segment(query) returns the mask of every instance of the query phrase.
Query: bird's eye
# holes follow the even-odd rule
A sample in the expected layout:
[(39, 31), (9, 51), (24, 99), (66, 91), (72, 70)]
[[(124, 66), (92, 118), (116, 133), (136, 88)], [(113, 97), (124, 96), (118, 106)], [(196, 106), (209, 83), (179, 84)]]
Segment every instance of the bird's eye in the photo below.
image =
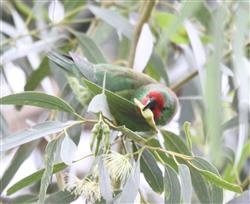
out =
[(148, 109), (148, 108), (153, 111), (156, 107), (157, 105), (156, 101), (152, 98), (150, 98), (148, 102), (144, 108), (142, 109), (144, 110)]

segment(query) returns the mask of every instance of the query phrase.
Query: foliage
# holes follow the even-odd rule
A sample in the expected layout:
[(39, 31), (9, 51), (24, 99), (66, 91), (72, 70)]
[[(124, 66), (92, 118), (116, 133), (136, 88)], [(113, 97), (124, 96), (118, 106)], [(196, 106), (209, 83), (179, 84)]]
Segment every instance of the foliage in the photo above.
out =
[[(26, 203), (38, 201), (40, 203), (69, 203), (82, 196), (87, 202), (100, 203), (132, 203), (139, 199), (143, 203), (153, 202), (178, 203), (222, 203), (232, 199), (247, 202), (246, 190), (250, 184), (249, 165), (250, 150), (249, 129), (250, 85), (248, 32), (250, 23), (248, 16), (249, 3), (241, 1), (220, 3), (204, 0), (191, 2), (185, 1), (84, 1), (56, 0), (50, 1), (3, 1), (1, 24), (1, 81), (9, 94), (1, 95), (1, 140), (0, 144), (1, 156), (8, 157), (8, 153), (16, 151), (4, 171), (0, 180), (1, 199), (8, 203)], [(152, 127), (140, 113), (135, 102), (124, 99), (123, 94), (105, 90), (105, 82), (102, 87), (83, 77), (81, 69), (69, 63), (63, 68), (52, 62), (58, 59), (50, 53), (68, 53), (72, 52), (84, 56), (90, 62), (85, 65), (92, 69), (93, 64), (123, 65), (145, 73), (157, 81), (170, 87), (178, 94), (180, 107), (178, 114), (170, 124), (163, 127)], [(8, 115), (4, 105), (15, 105), (16, 114), (21, 114), (27, 105), (48, 110), (48, 117), (26, 129), (11, 133), (12, 122), (7, 123)], [(44, 167), (14, 183), (14, 176), (36, 148), (44, 159)], [(74, 168), (81, 161), (90, 157), (94, 160), (88, 172), (80, 172), (83, 178), (68, 174), (68, 170)], [(9, 70), (18, 70), (25, 78), (22, 90), (13, 88), (13, 78), (10, 77)], [(74, 154), (81, 148), (80, 141), (86, 142), (85, 134), (91, 134), (91, 140), (88, 144), (92, 152), (77, 159)], [(226, 191), (234, 192), (231, 197), (224, 196)], [(150, 191), (142, 183), (143, 179), (149, 185)], [(70, 182), (63, 177), (72, 177), (74, 181)], [(92, 117), (88, 117), (88, 112), (94, 113)], [(84, 124), (90, 129), (81, 129)], [(172, 128), (171, 124), (175, 124), (178, 128)], [(25, 189), (29, 189), (29, 194), (25, 194)], [(40, 190), (34, 190), (38, 184)], [(56, 182), (56, 189), (51, 189)], [(21, 196), (14, 196), (19, 191)], [(58, 89), (49, 90), (51, 86)]]

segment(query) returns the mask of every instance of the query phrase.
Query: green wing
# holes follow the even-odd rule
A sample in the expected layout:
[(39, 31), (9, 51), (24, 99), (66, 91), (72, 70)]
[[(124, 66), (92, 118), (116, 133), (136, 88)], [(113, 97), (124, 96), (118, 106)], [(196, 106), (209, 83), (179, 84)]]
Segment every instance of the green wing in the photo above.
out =
[(68, 57), (59, 54), (54, 52), (50, 52), (48, 56), (50, 59), (65, 70), (72, 73), (76, 75), (82, 75), (87, 79), (100, 86), (102, 86), (105, 73), (106, 73), (106, 79), (105, 88), (111, 91), (120, 93), (124, 96), (131, 95), (134, 90), (142, 86), (153, 83), (158, 83), (148, 76), (142, 73), (137, 72), (129, 68), (114, 65), (110, 64), (101, 64), (93, 65), (83, 58), (75, 54), (71, 53), (71, 58), (72, 56), (73, 61)]

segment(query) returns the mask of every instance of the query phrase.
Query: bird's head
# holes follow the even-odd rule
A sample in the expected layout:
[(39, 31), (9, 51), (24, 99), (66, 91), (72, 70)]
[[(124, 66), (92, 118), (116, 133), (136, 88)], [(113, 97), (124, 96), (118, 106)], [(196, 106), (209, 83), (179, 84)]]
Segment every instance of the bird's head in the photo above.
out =
[(176, 112), (178, 104), (178, 100), (174, 92), (165, 86), (160, 84), (151, 84), (146, 86), (142, 87), (137, 91), (136, 90), (135, 98), (136, 98), (141, 101), (141, 102), (144, 106), (143, 110), (149, 109), (153, 112), (154, 118), (155, 121), (157, 125), (164, 125), (172, 119)]

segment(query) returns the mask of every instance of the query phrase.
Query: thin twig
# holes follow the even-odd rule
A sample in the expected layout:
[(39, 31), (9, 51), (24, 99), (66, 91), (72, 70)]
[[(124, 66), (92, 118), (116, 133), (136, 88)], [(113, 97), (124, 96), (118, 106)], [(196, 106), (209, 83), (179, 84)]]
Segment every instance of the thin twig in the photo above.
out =
[[(196, 69), (193, 71), (188, 75), (178, 82), (170, 86), (171, 89), (176, 92), (177, 91), (185, 84), (191, 80), (193, 78), (198, 75), (199, 72), (198, 69)], [(234, 49), (230, 49), (224, 54), (223, 58), (227, 59), (228, 58), (229, 58), (233, 50)], [(249, 42), (247, 42), (245, 46), (246, 47), (250, 46), (249, 45)]]
[(175, 92), (176, 92), (185, 84), (193, 78), (198, 75), (198, 70), (199, 69), (195, 70), (188, 75), (183, 79), (177, 83), (173, 85), (172, 84), (170, 88)]

